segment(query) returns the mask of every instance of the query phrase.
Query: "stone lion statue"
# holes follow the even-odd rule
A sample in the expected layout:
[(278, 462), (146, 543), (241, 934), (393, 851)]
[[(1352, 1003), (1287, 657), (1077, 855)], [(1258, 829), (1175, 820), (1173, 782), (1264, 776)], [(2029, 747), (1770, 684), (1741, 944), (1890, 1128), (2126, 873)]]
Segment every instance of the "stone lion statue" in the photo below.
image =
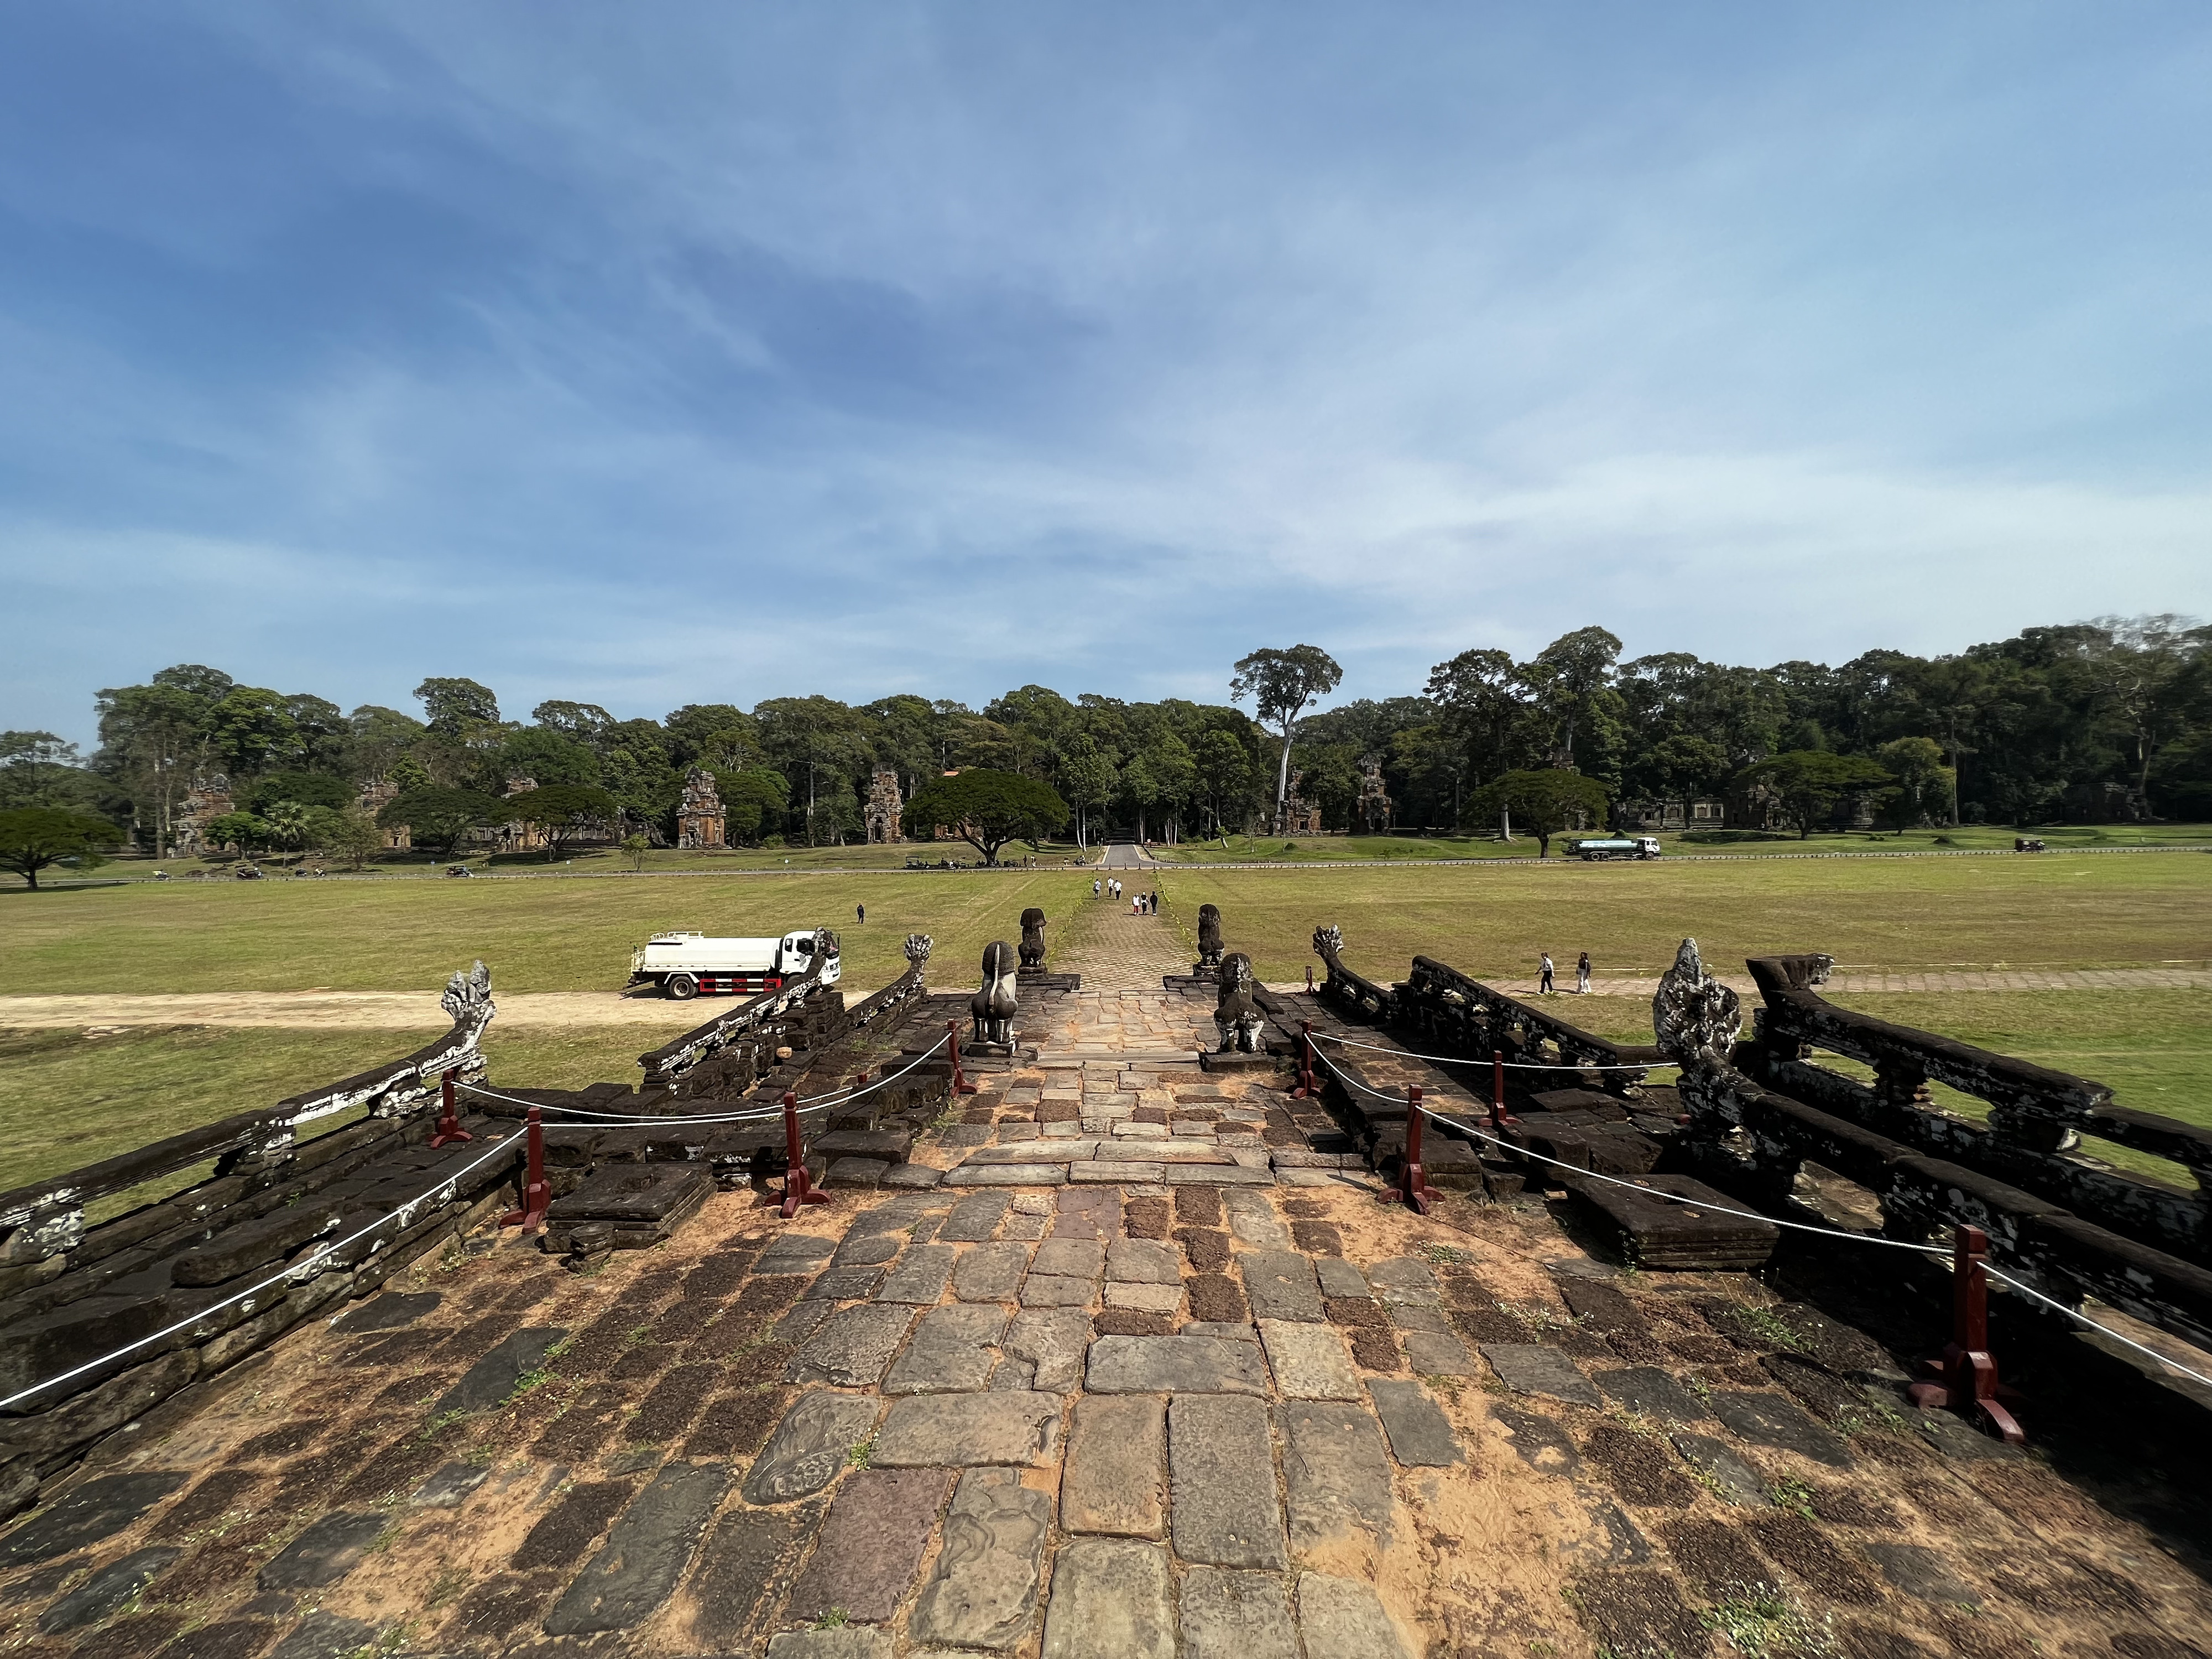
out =
[(1200, 906), (1198, 915), (1199, 970), (1217, 969), (1220, 967), (1224, 946), (1219, 908), (1209, 902)]
[(1019, 949), (1020, 967), (1024, 971), (1034, 971), (1041, 968), (1048, 952), (1043, 931), (1047, 920), (1046, 913), (1040, 908), (1031, 907), (1024, 909), (1021, 915), (1022, 939)]
[(1004, 942), (994, 941), (985, 948), (981, 962), (982, 984), (970, 1002), (975, 1042), (1010, 1047), (1012, 1041), (1012, 1023), (1018, 1007), (1013, 980), (1016, 969), (1016, 951)]
[(1219, 990), (1214, 1015), (1219, 1036), (1218, 1054), (1265, 1052), (1261, 1035), (1266, 1020), (1253, 994), (1255, 980), (1249, 957), (1241, 951), (1224, 956), (1219, 966)]

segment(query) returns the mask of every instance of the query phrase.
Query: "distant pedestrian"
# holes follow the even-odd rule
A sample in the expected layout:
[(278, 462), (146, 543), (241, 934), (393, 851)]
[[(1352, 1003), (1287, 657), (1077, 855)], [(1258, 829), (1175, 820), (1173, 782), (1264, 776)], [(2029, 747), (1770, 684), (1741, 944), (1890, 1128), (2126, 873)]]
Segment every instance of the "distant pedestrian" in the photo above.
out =
[(856, 922), (860, 924), (865, 924), (866, 917), (865, 902), (856, 904)]
[(1156, 890), (1151, 896), (1151, 910), (1152, 915), (1158, 915), (1159, 907), (1160, 896)]
[(1093, 889), (1094, 898), (1099, 897), (1101, 891), (1101, 882), (1094, 878)]
[(1540, 994), (1552, 994), (1554, 989), (1554, 963), (1547, 951), (1540, 955)]
[(1591, 958), (1585, 950), (1580, 953), (1577, 967), (1577, 994), (1589, 994), (1590, 988), (1592, 969)]

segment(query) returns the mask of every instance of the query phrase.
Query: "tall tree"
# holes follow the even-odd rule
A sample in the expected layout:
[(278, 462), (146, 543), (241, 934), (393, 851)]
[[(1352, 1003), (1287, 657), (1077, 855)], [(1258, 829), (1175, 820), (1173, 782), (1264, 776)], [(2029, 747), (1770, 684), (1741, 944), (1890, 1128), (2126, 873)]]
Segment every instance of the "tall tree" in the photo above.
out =
[(909, 833), (921, 836), (938, 825), (946, 826), (981, 853), (988, 865), (997, 865), (999, 852), (1012, 841), (1026, 838), (1033, 842), (1066, 825), (1070, 810), (1059, 795), (1042, 781), (1005, 772), (977, 768), (930, 780), (907, 805), (904, 820)]
[(1785, 821), (1798, 830), (1802, 840), (1830, 820), (1838, 805), (1847, 794), (1873, 792), (1893, 781), (1881, 765), (1863, 757), (1817, 750), (1788, 751), (1747, 769), (1737, 781), (1763, 786), (1776, 798)]
[[(96, 699), (101, 749), (94, 764), (129, 790), (139, 819), (150, 829), (156, 858), (167, 857), (173, 845), (176, 807), (215, 751), (209, 720), (215, 702), (198, 688), (210, 683), (204, 679), (164, 683), (164, 675), (179, 677), (182, 671), (172, 669), (155, 676), (150, 684), (101, 690)], [(192, 670), (196, 676), (213, 675), (214, 671)]]
[(1283, 832), (1292, 744), (1298, 724), (1304, 713), (1342, 682), (1341, 667), (1322, 648), (1304, 643), (1286, 649), (1261, 648), (1236, 663), (1230, 686), (1233, 703), (1250, 698), (1261, 721), (1274, 726), (1280, 738), (1274, 821), (1275, 833)]
[(0, 867), (23, 876), (30, 888), (37, 889), (39, 872), (65, 858), (82, 857), (119, 844), (122, 836), (108, 820), (86, 812), (49, 807), (25, 807), (0, 811)]
[(1485, 787), (1477, 807), (1482, 817), (1501, 817), (1507, 812), (1525, 830), (1538, 836), (1540, 858), (1547, 858), (1550, 837), (1571, 829), (1603, 823), (1608, 800), (1604, 786), (1599, 781), (1558, 767), (1509, 772)]

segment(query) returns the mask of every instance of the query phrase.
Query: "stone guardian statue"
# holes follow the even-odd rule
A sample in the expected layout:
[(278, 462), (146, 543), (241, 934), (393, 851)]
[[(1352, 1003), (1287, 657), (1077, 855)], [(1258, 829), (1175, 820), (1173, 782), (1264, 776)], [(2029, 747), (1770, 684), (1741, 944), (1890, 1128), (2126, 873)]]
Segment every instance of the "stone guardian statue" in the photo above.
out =
[(981, 962), (982, 984), (970, 1003), (975, 1042), (1011, 1047), (1012, 1041), (1012, 1024), (1018, 1007), (1014, 981), (1017, 957), (1014, 950), (1003, 942), (994, 941), (985, 948)]

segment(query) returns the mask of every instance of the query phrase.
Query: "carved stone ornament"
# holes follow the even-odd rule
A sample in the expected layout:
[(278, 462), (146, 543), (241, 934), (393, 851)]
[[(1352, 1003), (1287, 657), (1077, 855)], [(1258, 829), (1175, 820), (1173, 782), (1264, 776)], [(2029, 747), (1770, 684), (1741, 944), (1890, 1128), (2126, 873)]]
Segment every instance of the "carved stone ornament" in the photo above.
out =
[(1733, 990), (1705, 973), (1695, 939), (1683, 939), (1674, 964), (1662, 977), (1652, 1006), (1656, 1041), (1662, 1052), (1675, 1061), (1685, 1063), (1702, 1058), (1714, 1063), (1728, 1054), (1742, 1028), (1738, 998)]
[(468, 971), (455, 970), (441, 998), (441, 1006), (455, 1023), (488, 1014), (491, 1007), (490, 971), (479, 958)]
[(1019, 951), (1021, 967), (1025, 972), (1041, 969), (1047, 954), (1044, 930), (1047, 920), (1046, 913), (1040, 908), (1029, 907), (1021, 914), (1022, 937)]
[(1016, 952), (1004, 942), (994, 941), (985, 948), (981, 965), (983, 983), (969, 1003), (975, 1042), (1010, 1047), (1012, 1040), (1012, 1024), (1018, 1007), (1014, 982)]
[(1215, 1017), (1222, 1054), (1261, 1052), (1264, 1018), (1252, 994), (1255, 976), (1249, 957), (1240, 951), (1224, 956), (1220, 964), (1218, 993)]
[(1211, 902), (1200, 905), (1198, 915), (1197, 934), (1200, 955), (1197, 965), (1200, 969), (1218, 969), (1221, 962), (1224, 945), (1219, 908)]
[(1341, 952), (1344, 941), (1340, 930), (1337, 926), (1333, 925), (1324, 927), (1317, 927), (1313, 935), (1313, 947), (1316, 954), (1327, 957)]
[(933, 942), (931, 936), (917, 933), (909, 934), (904, 942), (904, 954), (911, 968), (918, 971), (924, 968), (931, 954)]

